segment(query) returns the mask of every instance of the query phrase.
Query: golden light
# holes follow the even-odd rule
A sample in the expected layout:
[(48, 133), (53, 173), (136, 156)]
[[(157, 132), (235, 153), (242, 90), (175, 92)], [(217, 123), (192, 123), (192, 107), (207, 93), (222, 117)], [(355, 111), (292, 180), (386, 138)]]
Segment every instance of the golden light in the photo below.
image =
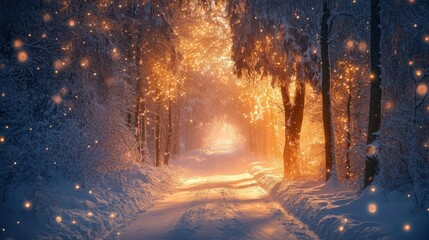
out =
[(88, 68), (89, 66), (89, 62), (88, 58), (82, 58), (80, 61), (80, 66), (83, 68)]
[(388, 101), (386, 104), (385, 108), (387, 109), (385, 110), (390, 110), (394, 107), (393, 106), (392, 102)]
[(344, 231), (344, 226), (339, 226), (338, 230), (341, 232)]
[(414, 63), (411, 59), (408, 63), (409, 66), (412, 66)]
[(346, 47), (349, 49), (351, 49), (355, 46), (355, 42), (352, 40), (348, 40), (346, 43)]
[(24, 207), (27, 209), (31, 208), (32, 205), (31, 202), (27, 201), (25, 202), (24, 203)]
[(28, 59), (28, 55), (26, 51), (22, 50), (18, 52), (17, 56), (17, 60), (22, 63), (26, 62)]
[(110, 219), (111, 217), (112, 219), (116, 217), (116, 214), (115, 213), (111, 213), (110, 215)]
[(73, 225), (77, 224), (77, 221), (73, 220), (72, 223)]
[(375, 187), (371, 187), (370, 191), (371, 189), (371, 192), (375, 192), (376, 190), (376, 188)]
[(377, 205), (374, 203), (372, 203), (368, 205), (368, 210), (371, 214), (375, 214), (377, 211)]
[(418, 95), (423, 96), (425, 96), (428, 92), (428, 86), (424, 83), (420, 83), (417, 87), (416, 91)]
[(5, 137), (1, 136), (0, 137), (0, 143), (4, 143), (5, 141)]
[(405, 224), (403, 227), (404, 231), (410, 231), (411, 229), (411, 228), (410, 224)]
[(50, 14), (46, 13), (43, 15), (43, 18), (44, 22), (48, 22), (52, 20), (52, 18)]
[(22, 40), (18, 39), (17, 39), (15, 40), (14, 40), (12, 44), (15, 49), (17, 49), (21, 48), (24, 44)]
[(375, 76), (377, 76), (373, 73), (370, 74), (370, 78), (371, 80), (375, 79)]
[(68, 21), (68, 25), (71, 27), (75, 27), (76, 25), (76, 24), (75, 20), (72, 19)]
[(118, 60), (120, 58), (120, 54), (118, 49), (117, 48), (113, 48), (112, 51), (112, 58), (116, 60)]
[(62, 222), (62, 220), (61, 216), (57, 216), (55, 219), (56, 222), (58, 223)]
[(372, 156), (373, 156), (377, 153), (377, 149), (376, 146), (375, 146), (371, 144), (372, 145), (367, 146), (367, 155)]
[(421, 77), (423, 73), (422, 70), (416, 70), (415, 72), (415, 76), (420, 77)]
[(79, 190), (80, 189), (80, 185), (78, 184), (76, 184), (75, 187), (76, 190)]
[(62, 97), (58, 94), (52, 96), (52, 101), (53, 103), (58, 105), (59, 104), (62, 102)]
[(429, 35), (428, 35), (424, 37), (424, 41), (427, 43), (429, 43)]
[(93, 213), (89, 211), (87, 214), (88, 217), (92, 217), (93, 215)]
[(368, 49), (368, 47), (366, 43), (364, 42), (360, 42), (362, 43), (359, 43), (358, 47), (359, 51), (364, 52)]

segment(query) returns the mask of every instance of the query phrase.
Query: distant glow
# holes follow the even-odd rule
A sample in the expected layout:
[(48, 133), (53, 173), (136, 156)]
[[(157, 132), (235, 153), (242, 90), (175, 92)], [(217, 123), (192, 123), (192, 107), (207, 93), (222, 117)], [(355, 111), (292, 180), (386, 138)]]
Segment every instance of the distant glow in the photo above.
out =
[(411, 228), (410, 224), (405, 224), (403, 227), (404, 231), (410, 231), (411, 229)]
[(55, 104), (60, 104), (62, 102), (62, 98), (59, 94), (55, 94), (57, 95), (52, 96), (52, 102)]
[(417, 87), (416, 91), (418, 95), (423, 96), (425, 96), (427, 94), (428, 90), (428, 86), (424, 83), (420, 83)]
[(372, 214), (376, 213), (377, 211), (377, 205), (374, 203), (372, 203), (368, 205), (368, 211)]
[(375, 187), (371, 187), (371, 192), (375, 192), (376, 190), (376, 188)]
[(392, 102), (388, 101), (386, 104), (386, 106), (385, 106), (387, 110), (391, 110), (393, 107), (393, 106)]
[(81, 188), (79, 184), (76, 184), (75, 187), (76, 190), (79, 190)]
[(77, 221), (73, 220), (72, 223), (73, 225), (77, 224)]
[(429, 43), (429, 35), (428, 35), (424, 37), (424, 41), (427, 43)]
[(354, 48), (355, 44), (356, 43), (352, 40), (348, 40), (346, 43), (346, 47), (349, 49), (350, 49)]
[(416, 70), (415, 72), (415, 76), (419, 77), (423, 75), (421, 74), (423, 74), (421, 70)]
[(93, 214), (90, 210), (87, 214), (88, 217), (92, 217), (93, 215)]
[(62, 217), (61, 216), (57, 216), (55, 219), (56, 222), (58, 223), (62, 222)]
[(362, 43), (359, 43), (358, 47), (359, 51), (364, 52), (368, 49), (368, 47), (366, 43), (364, 42), (360, 42)]
[(71, 27), (75, 27), (76, 25), (76, 24), (75, 20), (71, 19), (70, 21), (69, 19), (68, 25)]
[(0, 143), (4, 143), (5, 141), (5, 137), (1, 136), (0, 137)]
[(371, 80), (375, 79), (376, 75), (373, 73), (370, 74), (370, 78)]
[(115, 213), (111, 213), (110, 215), (110, 219), (111, 217), (112, 219), (116, 217), (116, 214)]
[(21, 48), (24, 44), (22, 40), (18, 39), (17, 39), (13, 41), (13, 44), (12, 44), (15, 49), (17, 49)]
[(341, 232), (344, 231), (344, 226), (341, 226), (337, 229)]
[(17, 56), (17, 60), (22, 63), (27, 62), (28, 58), (28, 55), (26, 51), (22, 50), (18, 52)]
[(48, 22), (52, 20), (52, 18), (50, 14), (46, 13), (43, 15), (43, 18), (44, 22)]
[(88, 58), (82, 58), (80, 61), (80, 66), (83, 68), (87, 68), (89, 66), (89, 62)]
[(32, 205), (31, 202), (27, 201), (24, 203), (24, 207), (27, 209), (31, 208)]

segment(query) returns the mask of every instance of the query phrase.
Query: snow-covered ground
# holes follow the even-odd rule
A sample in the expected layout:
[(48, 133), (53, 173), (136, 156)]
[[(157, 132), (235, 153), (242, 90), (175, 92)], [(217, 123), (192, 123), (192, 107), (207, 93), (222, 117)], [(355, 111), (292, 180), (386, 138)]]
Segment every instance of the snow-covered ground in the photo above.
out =
[(269, 199), (267, 191), (258, 186), (252, 175), (246, 172), (249, 163), (242, 150), (236, 142), (226, 139), (221, 139), (202, 150), (191, 152), (173, 162), (185, 169), (185, 173), (182, 177), (182, 185), (173, 193), (155, 202), (153, 207), (141, 215), (129, 225), (120, 231), (119, 239), (141, 239), (152, 240), (170, 239), (174, 240), (183, 239), (283, 239), (318, 239), (316, 235), (303, 224), (284, 210), (278, 203)]
[(405, 239), (422, 240), (429, 239), (429, 209), (416, 209), (413, 204), (411, 194), (387, 193), (381, 188), (377, 186), (373, 186), (367, 189), (359, 195), (348, 188), (332, 182), (327, 183), (311, 181), (282, 181), (282, 170), (260, 162), (253, 165), (251, 172), (258, 184), (271, 193), (270, 197), (277, 200), (282, 206), (308, 226), (322, 239)]
[(141, 166), (137, 164), (132, 169), (113, 172), (109, 176), (101, 174), (84, 182), (69, 182), (65, 180), (47, 181), (42, 178), (30, 186), (19, 185), (12, 192), (8, 194), (6, 200), (0, 204), (0, 239), (100, 239), (117, 232), (116, 229), (131, 221), (145, 209), (151, 206), (154, 200), (171, 190), (178, 180), (174, 171), (167, 168), (157, 168), (149, 166)]

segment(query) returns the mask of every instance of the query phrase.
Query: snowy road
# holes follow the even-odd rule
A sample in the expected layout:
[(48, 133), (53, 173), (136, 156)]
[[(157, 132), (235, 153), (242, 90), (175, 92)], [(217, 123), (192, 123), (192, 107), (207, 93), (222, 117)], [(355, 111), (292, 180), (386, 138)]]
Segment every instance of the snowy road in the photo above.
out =
[[(246, 173), (245, 168), (246, 164), (240, 157), (240, 153), (234, 144), (218, 143), (211, 147), (209, 151), (200, 152), (200, 155), (194, 154), (181, 159), (179, 164), (183, 166), (195, 167), (183, 179), (182, 184), (175, 192), (154, 203), (153, 207), (149, 209), (120, 231), (119, 239), (133, 239), (154, 240), (169, 239), (173, 240), (186, 239), (202, 239), (206, 240), (215, 239), (318, 239), (315, 235), (304, 225), (286, 212), (276, 203), (267, 199), (267, 192), (257, 185), (250, 174)], [(222, 168), (227, 175), (212, 174)]]

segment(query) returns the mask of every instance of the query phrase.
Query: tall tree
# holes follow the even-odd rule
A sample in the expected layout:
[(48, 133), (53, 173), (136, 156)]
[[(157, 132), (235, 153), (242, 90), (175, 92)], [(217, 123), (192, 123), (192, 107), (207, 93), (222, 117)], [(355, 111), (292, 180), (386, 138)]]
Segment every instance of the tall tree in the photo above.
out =
[(331, 102), (330, 75), (329, 52), (329, 31), (330, 27), (329, 20), (331, 16), (330, 11), (327, 0), (323, 0), (323, 13), (321, 21), (321, 48), (322, 70), (322, 105), (323, 121), (325, 141), (325, 150), (326, 172), (326, 182), (332, 176), (336, 177), (335, 146), (334, 143), (334, 131), (332, 117)]
[(381, 112), (381, 104), (382, 90), (381, 85), (382, 81), (381, 74), (381, 63), (380, 59), (381, 55), (380, 43), (381, 37), (381, 16), (380, 0), (371, 0), (371, 20), (370, 29), (371, 33), (370, 54), (371, 55), (370, 62), (370, 66), (371, 72), (370, 77), (371, 81), (370, 106), (368, 121), (367, 149), (367, 153), (365, 161), (365, 165), (364, 188), (365, 188), (371, 184), (378, 172), (378, 162), (379, 162), (376, 145), (374, 146), (380, 128)]

